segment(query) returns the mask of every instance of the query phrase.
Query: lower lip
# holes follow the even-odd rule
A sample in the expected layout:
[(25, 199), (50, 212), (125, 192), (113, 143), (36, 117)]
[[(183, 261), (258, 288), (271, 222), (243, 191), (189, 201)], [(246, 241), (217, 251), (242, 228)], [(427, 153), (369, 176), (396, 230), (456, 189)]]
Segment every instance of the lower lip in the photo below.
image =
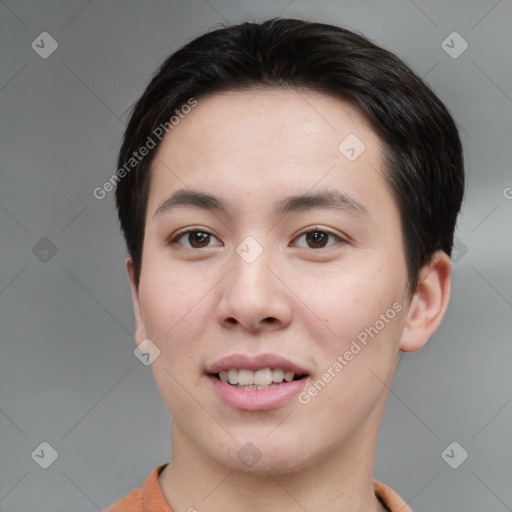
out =
[(247, 411), (261, 411), (279, 408), (287, 403), (303, 389), (308, 379), (307, 377), (294, 381), (283, 383), (275, 387), (261, 390), (252, 390), (239, 388), (226, 383), (213, 376), (208, 376), (213, 385), (215, 391), (219, 396), (222, 401), (234, 408)]

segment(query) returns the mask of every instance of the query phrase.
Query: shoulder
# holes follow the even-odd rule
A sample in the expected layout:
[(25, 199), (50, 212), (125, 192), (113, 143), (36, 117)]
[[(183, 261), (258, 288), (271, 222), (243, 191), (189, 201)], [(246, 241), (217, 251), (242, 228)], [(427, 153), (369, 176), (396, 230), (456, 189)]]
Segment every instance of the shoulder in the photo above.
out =
[(376, 496), (383, 505), (391, 512), (412, 512), (404, 500), (392, 489), (383, 483), (379, 481), (374, 480), (374, 491)]
[(162, 512), (172, 512), (161, 491), (159, 484), (159, 475), (167, 464), (163, 464), (155, 468), (151, 473), (142, 487), (133, 490), (109, 507), (103, 512), (142, 512), (158, 510)]
[(143, 510), (142, 488), (138, 488), (133, 490), (116, 502), (106, 509), (105, 512), (142, 512)]

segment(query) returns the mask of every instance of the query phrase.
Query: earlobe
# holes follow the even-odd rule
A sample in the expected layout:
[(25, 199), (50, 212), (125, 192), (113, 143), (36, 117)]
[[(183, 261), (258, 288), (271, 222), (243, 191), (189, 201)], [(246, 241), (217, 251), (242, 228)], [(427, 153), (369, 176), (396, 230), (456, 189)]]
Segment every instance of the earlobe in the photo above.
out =
[(411, 352), (421, 349), (438, 327), (446, 311), (450, 297), (451, 283), (451, 262), (449, 256), (441, 250), (433, 255), (432, 261), (421, 269), (418, 288), (411, 302), (406, 322), (401, 338), (399, 347), (402, 351)]
[(135, 279), (135, 271), (132, 259), (129, 256), (126, 261), (126, 268), (130, 284), (135, 320), (135, 339), (138, 346), (147, 336), (142, 316), (142, 311), (140, 301), (139, 287)]

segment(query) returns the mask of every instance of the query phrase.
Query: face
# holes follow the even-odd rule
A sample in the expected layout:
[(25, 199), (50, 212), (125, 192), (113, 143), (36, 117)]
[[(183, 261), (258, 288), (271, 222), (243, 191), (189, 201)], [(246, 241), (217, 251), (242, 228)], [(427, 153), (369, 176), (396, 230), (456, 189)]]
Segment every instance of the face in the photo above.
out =
[[(384, 180), (380, 141), (355, 108), (339, 99), (313, 93), (280, 89), (219, 93), (198, 101), (198, 105), (164, 138), (155, 157), (147, 210), (140, 282), (137, 288), (132, 280), (137, 326), (137, 344), (148, 338), (161, 352), (152, 365), (157, 385), (173, 419), (173, 451), (188, 445), (222, 466), (244, 470), (282, 472), (312, 464), (377, 432), (390, 380), (395, 370), (409, 306), (406, 267), (398, 209)], [(254, 456), (262, 458), (253, 466), (249, 458)], [(200, 199), (198, 193), (213, 197)], [(239, 388), (244, 384), (257, 389)]]

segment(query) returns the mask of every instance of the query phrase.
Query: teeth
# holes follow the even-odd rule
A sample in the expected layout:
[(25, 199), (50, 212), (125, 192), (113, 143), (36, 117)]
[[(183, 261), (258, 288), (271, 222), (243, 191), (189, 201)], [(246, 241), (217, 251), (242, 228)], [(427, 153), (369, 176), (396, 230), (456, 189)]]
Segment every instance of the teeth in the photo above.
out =
[(284, 376), (284, 371), (280, 369), (273, 369), (272, 374), (272, 378), (273, 382), (280, 382), (283, 380)]
[(252, 385), (254, 384), (254, 372), (250, 370), (246, 369), (242, 369), (238, 371), (238, 384), (245, 386)]
[(285, 371), (279, 368), (272, 369), (270, 368), (265, 368), (255, 371), (244, 369), (230, 369), (219, 372), (219, 379), (223, 382), (228, 383), (237, 387), (247, 389), (266, 389), (275, 387), (284, 381), (291, 382), (295, 375), (293, 371)]
[(288, 382), (292, 381), (294, 377), (294, 373), (290, 371), (286, 371), (288, 372), (284, 372), (284, 379)]
[(269, 368), (265, 368), (254, 372), (254, 384), (259, 385), (267, 385), (271, 384), (273, 380), (273, 376), (272, 372)]
[(238, 370), (234, 369), (231, 369), (227, 371), (227, 374), (229, 383), (235, 385), (239, 383), (238, 376)]

